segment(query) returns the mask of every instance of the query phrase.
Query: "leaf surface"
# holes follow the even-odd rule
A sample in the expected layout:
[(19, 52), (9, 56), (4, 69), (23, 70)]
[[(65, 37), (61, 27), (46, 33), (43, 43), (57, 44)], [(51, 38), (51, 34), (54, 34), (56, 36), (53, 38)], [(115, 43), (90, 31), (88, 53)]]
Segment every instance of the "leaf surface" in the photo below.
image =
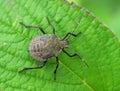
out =
[[(12, 90), (21, 91), (78, 91), (119, 91), (120, 87), (119, 82), (120, 84), (120, 71), (119, 73), (120, 67), (120, 43), (113, 33), (104, 25), (96, 19), (94, 15), (93, 15), (87, 10), (85, 8), (72, 5), (67, 2), (60, 0), (33, 0), (35, 1), (29, 0), (1, 0), (0, 3), (0, 75), (0, 89), (3, 91), (14, 91)], [(76, 52), (82, 56), (89, 66), (88, 68), (78, 57), (70, 58), (61, 52), (59, 56), (59, 60), (60, 64), (57, 73), (57, 79), (55, 82), (53, 79), (53, 72), (55, 68), (55, 58), (50, 59), (47, 64), (43, 69), (27, 71), (22, 73), (18, 73), (19, 70), (25, 67), (33, 67), (41, 65), (41, 63), (37, 62), (31, 58), (28, 52), (27, 52), (29, 44), (32, 38), (33, 38), (37, 35), (41, 34), (38, 29), (27, 29), (20, 25), (19, 22), (22, 22), (27, 25), (40, 26), (49, 34), (53, 33), (52, 32), (51, 27), (47, 24), (46, 16), (48, 16), (51, 22), (55, 27), (57, 35), (61, 38), (68, 32), (72, 32), (77, 23), (80, 26), (73, 32), (76, 33), (81, 32), (81, 35), (74, 37), (73, 36), (69, 37), (69, 47), (67, 51), (72, 54), (72, 53)], [(78, 22), (81, 18), (81, 22), (79, 24)]]

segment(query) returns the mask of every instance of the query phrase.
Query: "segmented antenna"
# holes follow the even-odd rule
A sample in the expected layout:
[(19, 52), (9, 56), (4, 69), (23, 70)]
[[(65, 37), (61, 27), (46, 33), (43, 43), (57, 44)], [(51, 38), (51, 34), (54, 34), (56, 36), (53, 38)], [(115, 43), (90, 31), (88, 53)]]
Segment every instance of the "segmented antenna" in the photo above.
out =
[[(78, 26), (79, 27), (82, 17), (81, 16), (77, 24), (74, 28), (72, 32), (70, 33), (73, 33), (76, 29), (77, 31)], [(68, 37), (67, 36), (66, 41), (70, 36), (69, 34)]]

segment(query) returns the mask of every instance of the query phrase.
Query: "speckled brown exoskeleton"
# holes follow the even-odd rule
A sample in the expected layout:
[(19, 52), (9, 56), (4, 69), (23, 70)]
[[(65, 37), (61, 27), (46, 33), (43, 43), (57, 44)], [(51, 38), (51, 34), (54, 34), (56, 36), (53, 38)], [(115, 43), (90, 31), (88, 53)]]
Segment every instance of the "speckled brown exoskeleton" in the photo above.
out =
[[(28, 51), (29, 53), (36, 61), (43, 62), (43, 64), (37, 67), (32, 67), (24, 68), (18, 72), (22, 72), (26, 70), (37, 69), (43, 68), (48, 60), (49, 58), (54, 57), (56, 58), (56, 67), (54, 71), (54, 80), (56, 80), (56, 75), (57, 69), (59, 65), (58, 56), (61, 50), (62, 51), (70, 57), (78, 56), (78, 58), (82, 60), (82, 58), (79, 54), (75, 53), (71, 55), (72, 54), (69, 54), (66, 50), (65, 52), (65, 48), (68, 48), (68, 41), (67, 39), (69, 35), (76, 37), (80, 34), (82, 33), (80, 32), (76, 34), (71, 33), (73, 32), (68, 32), (62, 39), (58, 38), (58, 35), (57, 37), (55, 33), (55, 29), (54, 27), (51, 23), (48, 17), (46, 17), (47, 20), (49, 25), (51, 26), (53, 33), (54, 34), (46, 34), (44, 30), (43, 31), (42, 27), (38, 26), (28, 26), (21, 22), (19, 23), (26, 28), (35, 28), (40, 29), (40, 31), (44, 34), (40, 35), (39, 35), (32, 39), (32, 41), (30, 43)], [(77, 28), (79, 23), (78, 23), (74, 29), (73, 31)], [(85, 61), (83, 62), (87, 65)], [(80, 23), (81, 18), (79, 21)]]

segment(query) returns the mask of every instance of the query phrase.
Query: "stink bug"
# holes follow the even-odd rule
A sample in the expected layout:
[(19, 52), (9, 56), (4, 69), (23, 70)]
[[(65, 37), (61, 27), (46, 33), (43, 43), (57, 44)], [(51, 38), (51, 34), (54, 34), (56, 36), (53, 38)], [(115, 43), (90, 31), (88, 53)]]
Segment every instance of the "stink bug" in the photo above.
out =
[[(59, 65), (58, 56), (60, 52), (61, 51), (70, 57), (72, 57), (76, 56), (80, 59), (82, 60), (82, 58), (79, 54), (75, 53), (71, 55), (72, 54), (69, 54), (66, 50), (65, 52), (65, 48), (68, 48), (68, 41), (67, 39), (69, 35), (74, 36), (72, 37), (76, 37), (80, 34), (82, 33), (80, 32), (76, 34), (72, 33), (73, 32), (69, 32), (61, 39), (59, 39), (55, 33), (55, 29), (53, 25), (51, 23), (48, 17), (46, 17), (47, 20), (49, 25), (51, 26), (53, 33), (54, 34), (46, 34), (44, 30), (43, 31), (42, 27), (38, 26), (28, 26), (21, 22), (19, 23), (26, 28), (36, 28), (40, 30), (43, 34), (41, 35), (39, 35), (32, 39), (32, 41), (30, 43), (28, 51), (29, 53), (32, 57), (33, 58), (37, 61), (43, 62), (43, 64), (37, 67), (32, 67), (24, 68), (18, 72), (22, 72), (26, 70), (37, 69), (43, 68), (47, 62), (49, 58), (54, 57), (56, 58), (56, 67), (54, 71), (54, 80), (56, 80), (56, 75), (57, 69)], [(73, 31), (78, 27), (78, 23), (77, 25), (74, 29)], [(86, 62), (84, 60), (84, 63), (88, 66)], [(80, 20), (79, 21), (80, 23)]]

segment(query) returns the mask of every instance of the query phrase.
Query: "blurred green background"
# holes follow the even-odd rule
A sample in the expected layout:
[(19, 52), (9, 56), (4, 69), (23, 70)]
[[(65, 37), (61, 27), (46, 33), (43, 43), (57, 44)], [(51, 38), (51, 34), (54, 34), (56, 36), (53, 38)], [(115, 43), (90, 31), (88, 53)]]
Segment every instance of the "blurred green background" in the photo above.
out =
[(120, 39), (120, 0), (68, 0), (71, 2), (73, 1), (81, 5), (86, 8), (90, 11), (101, 21), (113, 31), (116, 36)]

